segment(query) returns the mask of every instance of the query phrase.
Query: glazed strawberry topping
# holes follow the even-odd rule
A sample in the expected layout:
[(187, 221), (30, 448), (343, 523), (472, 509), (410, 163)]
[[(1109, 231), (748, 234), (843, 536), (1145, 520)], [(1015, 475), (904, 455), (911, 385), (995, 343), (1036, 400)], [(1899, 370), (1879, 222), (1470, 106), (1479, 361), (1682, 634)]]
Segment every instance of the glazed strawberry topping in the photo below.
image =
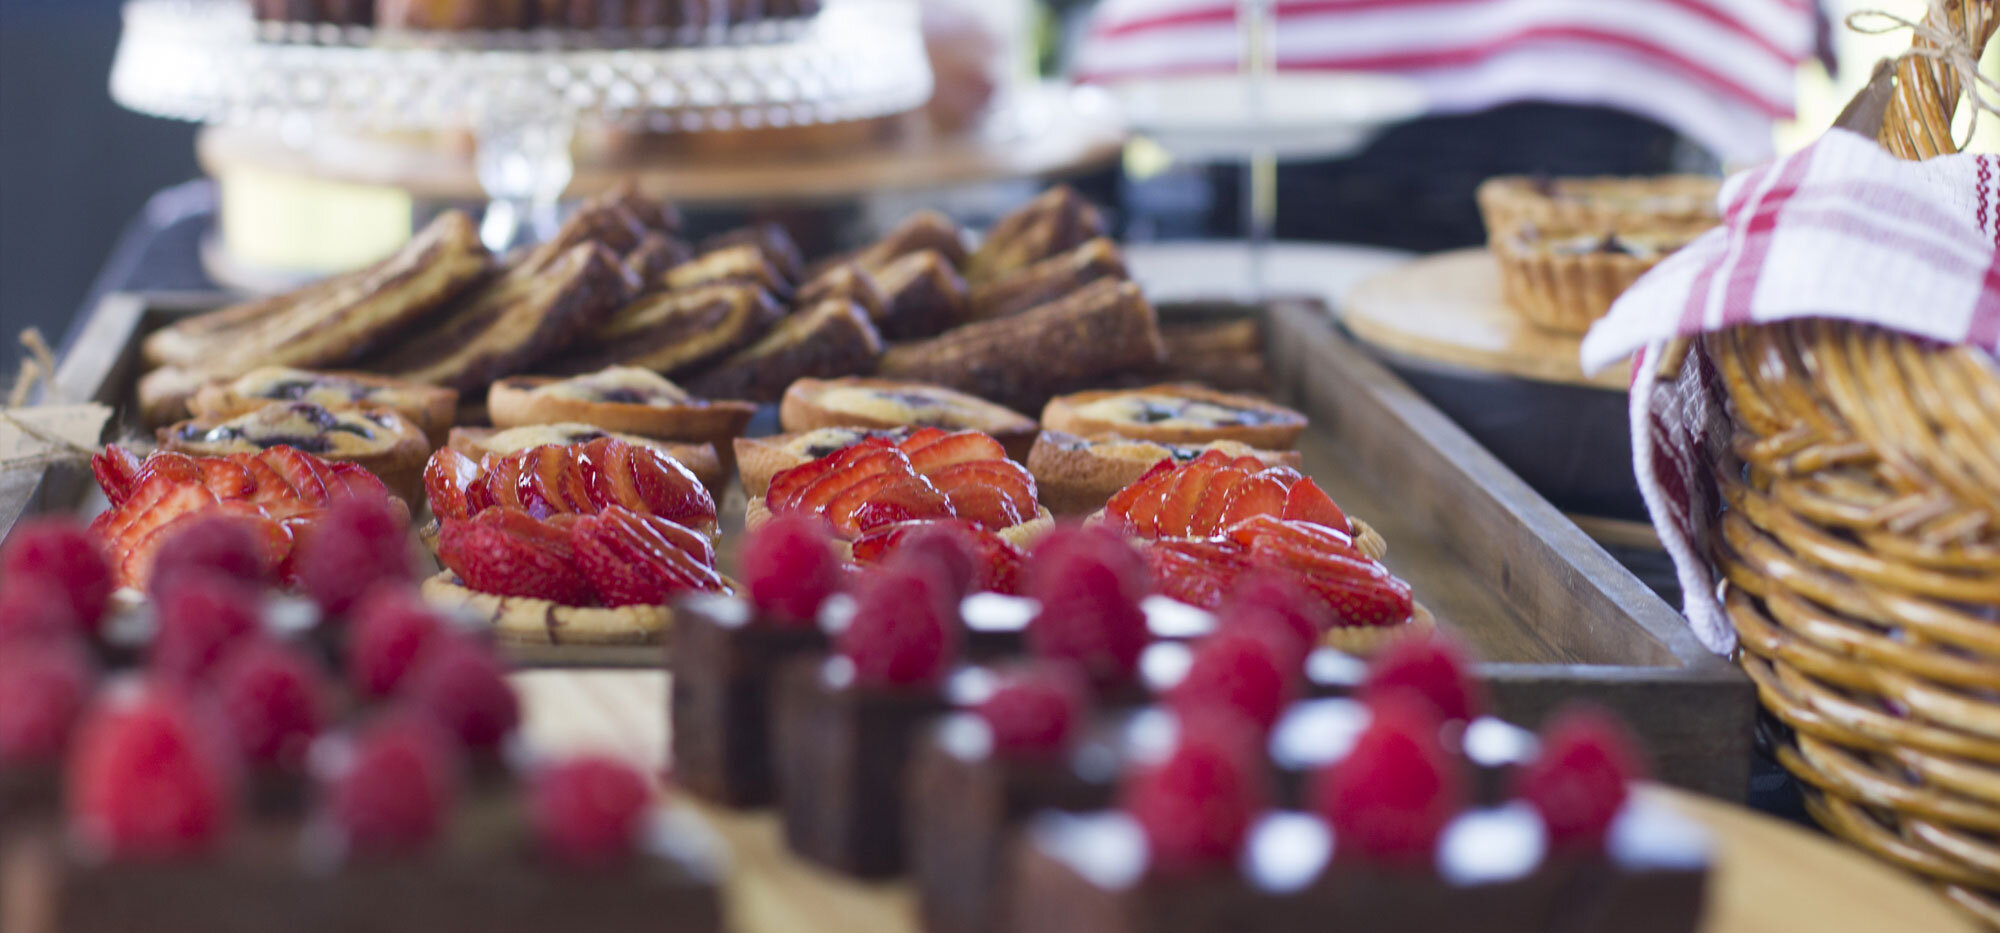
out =
[(409, 583), (413, 576), (406, 513), (386, 497), (344, 496), (333, 504), (300, 546), (300, 577), (308, 594), (330, 615), (345, 615), (373, 588)]
[(170, 526), (170, 546), (164, 547), (155, 559), (147, 589), (156, 593), (182, 573), (217, 574), (234, 579), (248, 586), (262, 588), (273, 583), (278, 564), (289, 552), (292, 543), (283, 526), (264, 517), (213, 510), (188, 514)]
[(261, 598), (257, 591), (232, 578), (213, 574), (179, 574), (169, 581), (166, 589), (154, 596), (156, 630), (149, 649), (148, 661), (151, 672), (171, 683), (191, 686), (204, 680), (231, 650), (260, 632)]
[(1024, 556), (1017, 547), (994, 533), (962, 521), (937, 520), (894, 525), (868, 533), (853, 543), (853, 560), (864, 566), (880, 563), (907, 552), (921, 553), (939, 560), (950, 579), (953, 591), (961, 593), (993, 592), (1014, 595), (1020, 591)]
[(447, 447), (434, 452), (427, 463), (424, 473), (424, 485), (432, 513), (440, 520), (470, 518), (475, 510), (469, 501), (470, 489), (481, 474), (478, 463), (455, 449)]
[(1164, 459), (1145, 475), (1112, 497), (1105, 509), (1106, 518), (1117, 527), (1139, 537), (1211, 537), (1247, 519), (1262, 516), (1320, 524), (1344, 534), (1352, 531), (1344, 512), (1316, 484), (1288, 466), (1267, 466), (1255, 457), (1233, 457), (1211, 449), (1192, 461), (1177, 465)]
[(1558, 715), (1543, 731), (1539, 756), (1516, 775), (1515, 794), (1533, 807), (1546, 825), (1552, 850), (1582, 854), (1602, 851), (1606, 834), (1629, 796), (1629, 784), (1643, 775), (1634, 743), (1624, 728), (1614, 717), (1596, 709), (1576, 708)]
[(1064, 566), (1073, 556), (1111, 566), (1128, 590), (1145, 593), (1149, 580), (1148, 569), (1142, 556), (1123, 535), (1107, 527), (1075, 522), (1065, 522), (1057, 525), (1035, 542), (1024, 568), (1023, 587), (1032, 590), (1035, 586), (1035, 573)]
[(1204, 608), (1218, 609), (1243, 575), (1253, 570), (1283, 576), (1311, 595), (1318, 604), (1312, 615), (1324, 613), (1331, 623), (1346, 626), (1386, 626), (1408, 622), (1414, 609), (1410, 587), (1381, 564), (1356, 550), (1346, 533), (1313, 523), (1259, 515), (1246, 519), (1209, 538), (1161, 538), (1144, 542), (1145, 559), (1155, 588), (1166, 596)]
[(764, 617), (779, 624), (797, 625), (812, 624), (821, 604), (844, 584), (842, 564), (818, 521), (802, 516), (779, 515), (747, 535), (738, 559), (750, 600)]
[(974, 709), (987, 725), (992, 738), (994, 754), (1007, 759), (1048, 759), (1068, 749), (1081, 730), (1088, 708), (1087, 686), (1070, 666), (1058, 664), (1032, 664), (1005, 672), (991, 694)]
[(649, 781), (635, 767), (608, 757), (586, 756), (555, 764), (535, 775), (530, 811), (542, 852), (560, 865), (585, 868), (613, 865), (629, 858), (635, 850), (644, 820), (656, 801)]
[(214, 684), (225, 720), (245, 761), (256, 767), (291, 772), (302, 772), (308, 747), (325, 725), (329, 714), (329, 699), (323, 676), (315, 664), (295, 649), (269, 640), (256, 640), (233, 650), (219, 668)]
[(446, 824), (457, 790), (457, 760), (451, 738), (427, 717), (400, 710), (375, 721), (353, 738), (343, 754), (334, 756), (337, 772), (330, 777), (328, 815), (350, 853), (360, 855), (403, 854), (424, 850), (440, 835)]
[(496, 595), (541, 598), (568, 605), (587, 605), (592, 599), (591, 588), (575, 563), (568, 531), (534, 519), (516, 508), (490, 508), (467, 520), (448, 519), (441, 523), (437, 558), (472, 590)]
[(0, 582), (0, 646), (21, 642), (52, 640), (65, 641), (80, 634), (82, 626), (76, 615), (73, 601), (68, 598), (58, 583), (41, 577), (17, 576)]
[(1338, 857), (1361, 859), (1388, 867), (1419, 870), (1431, 864), (1438, 840), (1447, 824), (1464, 807), (1465, 793), (1457, 766), (1440, 743), (1440, 724), (1429, 707), (1399, 694), (1379, 698), (1369, 705), (1371, 720), (1346, 757), (1316, 777), (1314, 806), (1335, 830)]
[(1139, 601), (1143, 594), (1116, 558), (1108, 560), (1084, 547), (1056, 552), (1064, 560), (1051, 567), (1040, 550), (1031, 566), (1029, 595), (1039, 601), (1039, 608), (1026, 631), (1027, 646), (1039, 658), (1075, 663), (1096, 687), (1110, 687), (1130, 682), (1136, 673), (1138, 661), (1150, 637)]
[(1159, 539), (1145, 544), (1145, 561), (1155, 587), (1161, 594), (1188, 604), (1211, 609), (1218, 607), (1239, 577), (1251, 570), (1249, 555), (1242, 549), (1225, 540), (1189, 539)]
[(1265, 798), (1249, 749), (1234, 729), (1240, 724), (1226, 717), (1199, 716), (1181, 719), (1176, 745), (1163, 762), (1135, 769), (1121, 790), (1122, 806), (1144, 832), (1150, 847), (1150, 872), (1162, 877), (1183, 877), (1213, 871), (1233, 863)]
[(537, 520), (563, 515), (591, 515), (615, 506), (712, 534), (717, 515), (713, 496), (685, 466), (660, 451), (611, 437), (601, 437), (582, 444), (566, 446), (545, 445), (505, 455), (488, 455), (478, 464), (449, 447), (435, 452), (425, 470), (426, 492), (440, 521), (472, 518), (489, 509), (516, 509)]
[(70, 734), (92, 686), (92, 673), (84, 652), (74, 640), (64, 639), (12, 644), (0, 643), (0, 772), (31, 766), (52, 765), (60, 761), (69, 744)]
[(609, 506), (599, 513), (578, 518), (569, 526), (570, 541), (574, 562), (604, 605), (664, 605), (683, 592), (719, 590), (723, 581), (713, 568), (714, 553), (706, 537), (665, 518), (633, 512), (620, 506)]
[(396, 692), (422, 655), (429, 647), (450, 635), (450, 623), (434, 612), (410, 589), (388, 588), (375, 591), (365, 598), (353, 614), (346, 645), (348, 682), (353, 690), (363, 698), (383, 698)]
[(1405, 693), (1431, 706), (1439, 719), (1467, 721), (1483, 713), (1484, 698), (1477, 682), (1472, 679), (1464, 652), (1455, 642), (1442, 637), (1402, 639), (1385, 649), (1370, 666), (1363, 691), (1365, 697), (1377, 697), (1393, 692)]
[(1224, 628), (1240, 627), (1282, 634), (1301, 661), (1333, 623), (1325, 607), (1291, 575), (1267, 569), (1244, 574), (1235, 580), (1217, 612)]
[(856, 682), (871, 687), (906, 687), (936, 683), (956, 658), (958, 633), (957, 608), (936, 566), (928, 561), (894, 560), (863, 572), (855, 588), (855, 611), (852, 621), (836, 637), (837, 652), (853, 664)]
[(106, 609), (114, 584), (112, 570), (100, 545), (79, 523), (64, 517), (35, 518), (18, 524), (0, 548), (0, 590), (31, 577), (53, 588), (68, 601), (73, 620), (94, 633)]
[(437, 556), (467, 587), (483, 593), (544, 599), (567, 605), (658, 605), (690, 590), (716, 591), (725, 584), (714, 568), (715, 556), (708, 535), (664, 517), (614, 504), (590, 514), (557, 513), (541, 520), (518, 508), (504, 505), (481, 509), (470, 519), (442, 520)]
[(126, 683), (98, 702), (78, 729), (68, 767), (64, 800), (72, 836), (90, 851), (122, 859), (184, 858), (214, 850), (233, 821), (231, 776), (219, 743), (205, 728), (184, 696), (169, 686)]
[(491, 651), (464, 636), (444, 637), (422, 654), (401, 692), (417, 708), (431, 714), (465, 749), (495, 751), (518, 727), (520, 715), (519, 704), (502, 667)]
[(1203, 639), (1194, 652), (1193, 660), (1184, 678), (1169, 691), (1168, 704), (1178, 712), (1220, 707), (1235, 712), (1261, 730), (1269, 730), (1296, 691), (1297, 670), (1285, 667), (1287, 659), (1274, 644), (1252, 633), (1224, 630)]
[(840, 536), (852, 540), (878, 528), (900, 522), (960, 518), (986, 530), (999, 530), (1031, 520), (1037, 515), (1037, 491), (1032, 475), (1008, 459), (998, 441), (975, 431), (948, 432), (924, 427), (899, 442), (887, 437), (870, 437), (823, 457), (776, 473), (766, 494), (766, 505), (774, 514), (807, 513), (823, 516)]
[(1290, 488), (1281, 516), (1288, 520), (1310, 522), (1350, 534), (1353, 530), (1350, 520), (1334, 501), (1310, 477), (1298, 481)]

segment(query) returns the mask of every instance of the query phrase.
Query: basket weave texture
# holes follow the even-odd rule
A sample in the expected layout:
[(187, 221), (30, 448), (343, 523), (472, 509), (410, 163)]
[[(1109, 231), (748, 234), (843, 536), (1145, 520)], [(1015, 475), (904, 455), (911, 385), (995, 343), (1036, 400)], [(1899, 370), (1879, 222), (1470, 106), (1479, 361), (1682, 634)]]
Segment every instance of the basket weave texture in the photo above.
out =
[[(1757, 684), (1763, 706), (1784, 725), (1776, 756), (1805, 785), (1808, 809), (1827, 830), (1936, 884), (1950, 900), (1991, 927), (2000, 928), (2000, 371), (1982, 350), (1942, 346), (1872, 327), (1827, 321), (1798, 321), (1733, 329), (1704, 339), (1730, 401), (1735, 463), (1724, 463), (1717, 479), (1727, 505), (1715, 554), (1729, 582), (1724, 601), (1742, 643), (1741, 663)], [(1907, 160), (1956, 152), (1950, 124), (1960, 95), (1958, 74), (1933, 59), (1912, 56), (1902, 60), (1879, 138), (1887, 150)], [(1951, 29), (1983, 48), (1994, 32), (2000, 0), (1965, 0), (1947, 5)]]

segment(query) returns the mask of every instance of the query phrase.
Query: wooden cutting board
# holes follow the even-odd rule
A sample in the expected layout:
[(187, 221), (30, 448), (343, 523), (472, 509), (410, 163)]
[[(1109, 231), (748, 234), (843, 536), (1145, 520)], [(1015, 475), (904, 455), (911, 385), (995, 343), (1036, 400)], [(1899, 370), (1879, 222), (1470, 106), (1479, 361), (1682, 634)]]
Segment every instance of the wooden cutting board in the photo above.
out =
[(1581, 337), (1541, 330), (1503, 302), (1496, 261), (1486, 249), (1468, 249), (1424, 257), (1375, 276), (1358, 285), (1336, 311), (1346, 325), (1362, 341), (1395, 354), (1530, 380), (1626, 392), (1630, 376), (1625, 366), (1615, 365), (1587, 377), (1578, 362)]
[[(1649, 786), (1644, 792), (1657, 795), (1708, 827), (1718, 841), (1719, 863), (1703, 933), (1882, 933), (1887, 930), (1957, 933), (1975, 928), (1915, 881), (1827, 838), (1732, 805), (1673, 790)], [(726, 905), (735, 933), (918, 933), (911, 891), (902, 883), (861, 884), (824, 872), (786, 854), (775, 815), (726, 811), (681, 801), (706, 815), (733, 852)], [(633, 758), (656, 770), (667, 762), (667, 676), (659, 671), (539, 671), (515, 674), (515, 683), (525, 702), (527, 739), (548, 751), (605, 751)]]

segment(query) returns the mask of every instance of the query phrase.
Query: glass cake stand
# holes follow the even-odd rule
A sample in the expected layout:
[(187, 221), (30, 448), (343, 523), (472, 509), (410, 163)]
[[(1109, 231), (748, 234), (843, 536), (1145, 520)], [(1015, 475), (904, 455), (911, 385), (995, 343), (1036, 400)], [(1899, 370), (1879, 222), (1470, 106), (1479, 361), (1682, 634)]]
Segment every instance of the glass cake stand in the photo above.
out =
[(913, 0), (832, 0), (813, 18), (655, 35), (543, 30), (490, 33), (431, 33), (323, 25), (258, 23), (245, 0), (127, 0), (110, 90), (121, 106), (155, 116), (214, 124), (255, 125), (278, 129), (288, 140), (303, 142), (319, 127), (368, 132), (469, 130), (476, 143), (476, 174), (490, 201), (481, 236), (491, 248), (506, 249), (530, 231), (543, 236), (554, 229), (557, 201), (573, 175), (571, 140), (580, 120), (601, 120), (658, 132), (790, 126), (871, 119), (911, 110), (930, 98), (932, 80)]

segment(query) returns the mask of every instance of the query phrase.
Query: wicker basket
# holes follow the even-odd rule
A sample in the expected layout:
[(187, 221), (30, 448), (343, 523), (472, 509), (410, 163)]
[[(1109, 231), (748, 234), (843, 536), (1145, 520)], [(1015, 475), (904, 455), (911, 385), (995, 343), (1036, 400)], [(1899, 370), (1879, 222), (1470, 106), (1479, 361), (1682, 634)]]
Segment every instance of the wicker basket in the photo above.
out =
[[(1736, 329), (1707, 337), (1704, 344), (1726, 387), (1737, 435), (1719, 481), (1727, 505), (1716, 554), (1729, 582), (1725, 602), (1742, 644), (1741, 663), (1757, 684), (1765, 709), (1786, 726), (1775, 750), (1779, 761), (1805, 784), (1808, 809), (1826, 829), (1936, 884), (1952, 901), (1990, 926), (2000, 927), (2000, 371), (1983, 351), (1941, 346), (1875, 328), (1825, 321), (1805, 321)], [(1957, 74), (1929, 59), (1910, 57), (1900, 62), (1879, 137), (1886, 149), (1908, 160), (1954, 152), (1950, 124), (1960, 94)], [(1949, 5), (1954, 28), (1983, 46), (1992, 36), (2000, 0), (1966, 0)]]

